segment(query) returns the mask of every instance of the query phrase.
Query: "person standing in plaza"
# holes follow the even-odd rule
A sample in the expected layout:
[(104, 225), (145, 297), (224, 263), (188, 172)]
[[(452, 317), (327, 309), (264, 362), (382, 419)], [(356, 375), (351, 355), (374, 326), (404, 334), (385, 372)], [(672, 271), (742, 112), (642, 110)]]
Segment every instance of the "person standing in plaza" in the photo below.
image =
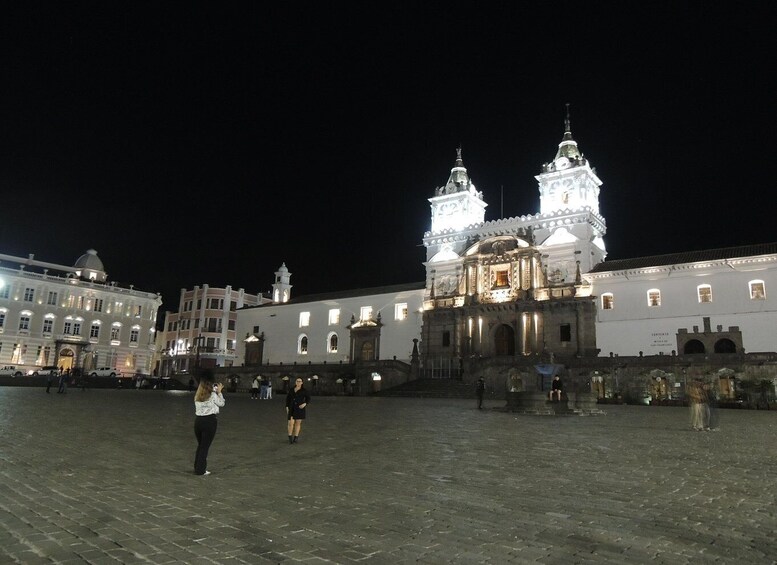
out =
[(259, 375), (256, 375), (252, 381), (251, 388), (251, 399), (257, 399), (259, 395), (260, 377)]
[(267, 377), (267, 386), (266, 399), (272, 399), (272, 379), (271, 377)]
[(485, 382), (483, 377), (480, 377), (476, 383), (477, 406), (480, 410), (482, 407), (483, 400), (485, 389)]
[(719, 431), (720, 421), (719, 422), (718, 401), (717, 392), (712, 384), (708, 383), (704, 385), (707, 408), (706, 410), (707, 420), (707, 431)]
[(260, 380), (260, 393), (259, 398), (262, 399), (266, 399), (267, 397), (267, 380), (264, 376), (259, 376)]
[(217, 429), (217, 417), (220, 408), (226, 404), (222, 392), (223, 384), (214, 382), (213, 372), (207, 371), (201, 375), (199, 385), (194, 397), (195, 409), (195, 421), (194, 430), (198, 443), (194, 463), (194, 474), (199, 475), (207, 475), (211, 473), (207, 469), (207, 458), (209, 449)]
[(310, 400), (310, 395), (304, 387), (302, 378), (298, 377), (295, 381), (295, 386), (288, 392), (286, 400), (286, 408), (288, 423), (288, 438), (290, 444), (296, 443), (301, 431), (301, 425), (306, 416), (306, 407)]
[(50, 393), (50, 389), (55, 375), (56, 375), (56, 370), (53, 369), (48, 371), (46, 382), (46, 393)]
[(706, 403), (704, 401), (705, 392), (700, 379), (694, 379), (690, 384), (688, 391), (688, 399), (690, 411), (691, 425), (692, 429), (696, 431), (703, 431), (707, 424), (705, 420)]
[(58, 393), (66, 394), (68, 381), (70, 378), (70, 370), (69, 368), (60, 373), (59, 380)]

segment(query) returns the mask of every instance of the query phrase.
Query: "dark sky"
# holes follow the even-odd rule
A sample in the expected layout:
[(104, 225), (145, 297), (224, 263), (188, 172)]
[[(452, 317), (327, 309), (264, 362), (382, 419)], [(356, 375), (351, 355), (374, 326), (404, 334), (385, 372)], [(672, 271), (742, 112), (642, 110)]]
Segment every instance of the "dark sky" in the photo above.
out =
[(205, 283), (268, 291), (281, 261), (291, 269), (295, 295), (423, 280), (423, 233), (430, 228), (429, 196), (446, 181), (460, 143), (469, 173), (489, 204), (486, 219), (500, 218), (500, 186), (504, 192), (504, 217), (538, 212), (537, 173), (554, 155), (563, 132), (564, 103), (571, 103), (573, 135), (603, 181), (600, 204), (608, 225), (606, 240), (610, 259), (774, 241), (776, 169), (771, 155), (777, 116), (775, 92), (775, 2), (697, 1), (681, 2), (279, 2), (258, 4), (121, 2), (19, 2), (1, 7), (0, 168), (0, 252), (70, 264), (89, 247), (97, 249), (113, 281), (164, 294), (165, 308), (176, 309), (179, 289)]

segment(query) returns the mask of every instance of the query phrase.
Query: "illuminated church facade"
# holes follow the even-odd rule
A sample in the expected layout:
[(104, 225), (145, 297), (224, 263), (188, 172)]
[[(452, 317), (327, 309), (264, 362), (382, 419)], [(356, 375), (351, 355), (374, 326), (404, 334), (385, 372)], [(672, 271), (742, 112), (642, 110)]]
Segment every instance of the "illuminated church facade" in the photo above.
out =
[(770, 292), (777, 284), (777, 243), (630, 259), (606, 261), (606, 223), (599, 206), (601, 180), (574, 140), (568, 114), (563, 136), (553, 159), (543, 165), (536, 179), (540, 196), (539, 213), (485, 221), (486, 203), (470, 177), (459, 149), (448, 179), (430, 198), (431, 228), (424, 235), (426, 279), (423, 283), (310, 297), (292, 297), (288, 270), (276, 275), (272, 303), (238, 312), (238, 335), (247, 336), (240, 353), (248, 366), (269, 361), (287, 364), (352, 363), (390, 359), (420, 365), (419, 373), (472, 377), (492, 360), (498, 365), (548, 363), (574, 364), (579, 360), (625, 356), (725, 355), (777, 351), (777, 338), (773, 331), (777, 315)]

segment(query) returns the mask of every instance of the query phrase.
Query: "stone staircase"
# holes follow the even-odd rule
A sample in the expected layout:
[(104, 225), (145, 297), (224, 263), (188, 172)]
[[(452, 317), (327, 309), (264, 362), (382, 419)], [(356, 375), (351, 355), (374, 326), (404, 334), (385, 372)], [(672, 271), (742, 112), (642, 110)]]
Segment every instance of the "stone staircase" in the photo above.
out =
[(472, 383), (464, 383), (458, 380), (446, 379), (441, 379), (421, 378), (375, 393), (374, 396), (393, 397), (438, 398), (475, 398), (475, 385)]

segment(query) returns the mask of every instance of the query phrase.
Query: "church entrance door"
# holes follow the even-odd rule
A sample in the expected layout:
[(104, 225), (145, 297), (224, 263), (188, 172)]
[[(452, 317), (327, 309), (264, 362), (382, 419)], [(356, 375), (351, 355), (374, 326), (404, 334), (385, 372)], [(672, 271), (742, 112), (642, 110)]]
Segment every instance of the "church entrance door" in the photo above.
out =
[(515, 332), (511, 326), (503, 324), (498, 327), (494, 336), (494, 345), (495, 355), (500, 356), (515, 356)]

